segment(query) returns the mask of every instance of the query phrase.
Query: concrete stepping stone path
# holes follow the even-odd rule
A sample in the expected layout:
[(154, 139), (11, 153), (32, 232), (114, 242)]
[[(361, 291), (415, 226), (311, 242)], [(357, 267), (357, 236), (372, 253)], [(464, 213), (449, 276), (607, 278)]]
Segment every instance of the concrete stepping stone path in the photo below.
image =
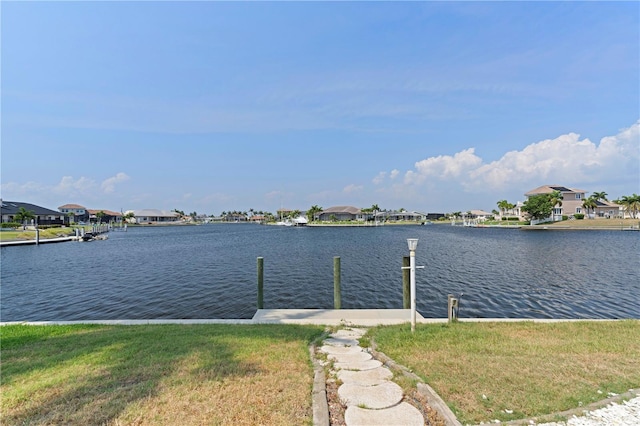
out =
[(390, 380), (394, 375), (389, 369), (383, 366), (381, 362), (372, 358), (371, 354), (360, 347), (357, 340), (366, 333), (366, 329), (358, 328), (345, 328), (332, 333), (320, 349), (333, 363), (334, 372), (342, 384), (338, 389), (338, 395), (343, 404), (347, 406), (344, 418), (347, 426), (366, 425), (424, 425), (424, 418), (420, 411), (412, 405), (402, 401), (403, 397), (402, 388)]

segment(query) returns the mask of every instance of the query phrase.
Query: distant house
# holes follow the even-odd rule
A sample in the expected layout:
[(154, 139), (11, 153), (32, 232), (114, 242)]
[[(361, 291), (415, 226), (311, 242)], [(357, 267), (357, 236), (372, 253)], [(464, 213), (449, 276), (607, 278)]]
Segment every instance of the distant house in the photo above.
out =
[[(95, 209), (88, 209), (87, 211), (89, 215), (89, 220), (92, 222), (96, 222), (100, 221), (104, 223), (113, 222), (122, 222), (122, 215), (121, 213), (108, 210), (104, 209), (99, 210)], [(97, 217), (99, 212), (105, 213), (101, 217)]]
[(425, 215), (425, 219), (430, 221), (439, 220), (446, 217), (446, 214), (444, 213), (426, 213)]
[(89, 221), (89, 215), (85, 207), (77, 204), (66, 204), (57, 208), (62, 214), (63, 212), (68, 219), (68, 223), (69, 222)]
[(266, 217), (263, 215), (252, 215), (249, 220), (253, 222), (260, 223), (262, 223), (266, 222)]
[(34, 216), (33, 224), (44, 225), (63, 225), (65, 222), (65, 215), (58, 211), (52, 210), (47, 208), (24, 202), (6, 201), (0, 199), (0, 213), (2, 222), (15, 222), (15, 217), (21, 207), (28, 211), (32, 212)]
[(376, 213), (376, 221), (388, 221), (392, 222), (403, 221), (409, 221), (422, 222), (427, 220), (427, 214), (422, 213), (413, 211), (384, 211)]
[(500, 220), (516, 219), (521, 221), (525, 221), (525, 214), (522, 210), (524, 203), (520, 201), (517, 201), (514, 207), (509, 209), (500, 209), (499, 216)]
[(475, 219), (479, 221), (485, 221), (490, 217), (494, 215), (492, 213), (481, 210), (470, 210), (468, 212), (471, 219)]
[(239, 212), (230, 212), (223, 216), (225, 222), (244, 222), (248, 220), (247, 216), (243, 213)]
[(360, 209), (352, 206), (335, 206), (330, 208), (326, 209), (319, 213), (315, 215), (316, 220), (323, 221), (355, 221), (353, 220), (361, 221), (365, 221), (365, 216)]
[(562, 195), (561, 205), (559, 202), (553, 209), (552, 215), (549, 219), (553, 221), (557, 221), (562, 220), (562, 215), (571, 216), (577, 213), (578, 214), (585, 213), (583, 206), (583, 203), (586, 198), (586, 191), (579, 189), (574, 189), (558, 185), (544, 185), (529, 191), (524, 195), (528, 198), (535, 195), (545, 194), (549, 194), (555, 191), (559, 191)]
[(620, 205), (609, 201), (603, 200), (598, 200), (594, 202), (596, 205), (594, 213), (596, 217), (605, 218), (609, 218), (624, 217), (624, 208)]
[(143, 209), (141, 210), (137, 210), (127, 211), (126, 213), (132, 212), (134, 216), (132, 220), (136, 223), (142, 224), (165, 223), (178, 222), (180, 218), (179, 214), (175, 212), (155, 209)]

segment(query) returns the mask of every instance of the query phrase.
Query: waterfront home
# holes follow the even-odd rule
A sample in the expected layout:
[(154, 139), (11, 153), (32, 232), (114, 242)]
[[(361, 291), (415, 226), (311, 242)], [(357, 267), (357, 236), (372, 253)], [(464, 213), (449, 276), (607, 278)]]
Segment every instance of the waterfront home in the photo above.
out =
[(321, 221), (365, 221), (365, 215), (359, 208), (351, 206), (335, 206), (324, 210), (316, 214), (315, 219)]
[(76, 204), (66, 204), (57, 208), (62, 214), (63, 212), (68, 219), (68, 223), (69, 222), (89, 221), (89, 214), (84, 206)]
[(15, 217), (21, 207), (30, 212), (34, 215), (33, 224), (44, 225), (64, 225), (65, 216), (63, 213), (43, 207), (29, 203), (13, 201), (0, 200), (0, 212), (2, 222), (15, 222)]
[(624, 207), (618, 204), (605, 200), (594, 200), (596, 206), (593, 213), (594, 217), (605, 218), (620, 218), (624, 217)]
[(482, 222), (493, 216), (493, 214), (492, 213), (481, 210), (470, 210), (466, 216), (471, 219), (477, 220)]
[(511, 208), (507, 209), (500, 209), (498, 220), (512, 220), (525, 221), (526, 219), (525, 214), (522, 210), (524, 203), (518, 200), (515, 205)]
[(376, 221), (380, 222), (385, 221), (393, 222), (404, 221), (419, 222), (423, 222), (427, 220), (427, 215), (419, 212), (402, 210), (403, 211), (385, 211), (376, 213), (375, 217)]
[(563, 215), (572, 216), (575, 214), (581, 214), (585, 213), (583, 206), (583, 203), (586, 198), (586, 191), (579, 189), (574, 189), (559, 185), (544, 185), (527, 192), (525, 195), (528, 198), (535, 195), (548, 194), (558, 191), (562, 194), (562, 199), (554, 208), (551, 216), (548, 220), (555, 221), (561, 221)]
[(127, 211), (126, 213), (132, 212), (134, 216), (132, 220), (134, 223), (145, 224), (170, 223), (180, 221), (180, 216), (177, 212), (163, 210), (153, 209), (143, 209), (141, 210), (135, 210)]
[[(95, 209), (87, 209), (87, 213), (89, 214), (89, 220), (92, 222), (101, 222), (105, 223), (114, 222), (122, 222), (122, 215), (121, 213), (108, 210), (104, 209), (99, 210)], [(99, 211), (103, 213), (100, 218), (98, 215)]]
[(267, 219), (266, 216), (262, 215), (252, 215), (249, 220), (252, 222), (257, 223), (265, 223)]

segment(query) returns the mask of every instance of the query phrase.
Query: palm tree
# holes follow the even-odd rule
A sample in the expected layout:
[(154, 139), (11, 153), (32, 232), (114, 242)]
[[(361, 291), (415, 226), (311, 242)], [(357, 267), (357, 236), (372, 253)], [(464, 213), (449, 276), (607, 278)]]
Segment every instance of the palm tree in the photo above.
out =
[(25, 222), (26, 222), (35, 218), (35, 215), (33, 211), (28, 210), (23, 207), (19, 207), (18, 211), (17, 212), (14, 217), (14, 221), (18, 223), (22, 223), (24, 226)]
[(553, 192), (549, 194), (549, 199), (553, 207), (552, 214), (552, 220), (555, 220), (555, 210), (556, 206), (560, 207), (562, 206), (562, 202), (563, 196), (561, 192), (557, 190), (554, 190)]
[(634, 194), (630, 196), (622, 196), (619, 202), (624, 208), (624, 209), (632, 218), (636, 218), (637, 214), (640, 209), (640, 195)]
[(510, 205), (510, 203), (506, 200), (501, 200), (497, 202), (497, 205), (500, 210), (501, 216), (506, 216), (506, 212)]
[(608, 201), (607, 196), (608, 195), (607, 193), (603, 191), (604, 192), (595, 192), (589, 197), (595, 199), (595, 201), (604, 200), (604, 201)]
[(587, 218), (590, 218), (589, 214), (589, 210), (593, 209), (595, 213), (595, 209), (597, 206), (596, 200), (593, 196), (584, 200), (582, 206), (585, 209), (587, 213)]
[(311, 222), (315, 220), (316, 213), (320, 213), (323, 209), (323, 208), (317, 205), (313, 205), (307, 212), (306, 214), (309, 221)]
[(106, 214), (103, 210), (100, 211), (96, 213), (96, 218), (98, 219), (98, 223), (101, 223), (102, 219)]

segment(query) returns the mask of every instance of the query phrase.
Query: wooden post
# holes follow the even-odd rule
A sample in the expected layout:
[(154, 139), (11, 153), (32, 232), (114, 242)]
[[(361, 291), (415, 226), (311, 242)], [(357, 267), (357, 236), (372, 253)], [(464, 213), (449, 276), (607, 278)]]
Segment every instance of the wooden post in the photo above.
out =
[(403, 287), (403, 309), (410, 309), (410, 272), (409, 268), (410, 264), (410, 260), (409, 256), (403, 256), (402, 265), (404, 269), (402, 269)]
[(335, 256), (334, 259), (334, 309), (341, 309), (341, 265), (339, 256)]
[(263, 257), (257, 257), (257, 288), (258, 286), (257, 295), (257, 309), (264, 309), (263, 296), (263, 281), (264, 277), (263, 270)]

